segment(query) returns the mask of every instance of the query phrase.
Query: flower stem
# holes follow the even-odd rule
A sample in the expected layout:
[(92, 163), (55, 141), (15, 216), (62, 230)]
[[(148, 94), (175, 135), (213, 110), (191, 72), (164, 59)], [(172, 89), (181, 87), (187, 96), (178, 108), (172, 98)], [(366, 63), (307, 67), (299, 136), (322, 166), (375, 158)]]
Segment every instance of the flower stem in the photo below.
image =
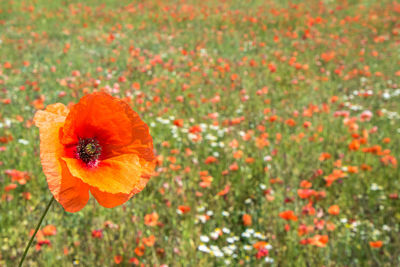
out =
[(39, 229), (42, 222), (50, 207), (54, 200), (54, 197), (52, 197), (48, 204), (37, 225), (35, 231), (30, 240), (28, 244), (25, 249), (24, 253), (19, 264), (19, 267), (21, 267), (27, 254), (30, 247)]

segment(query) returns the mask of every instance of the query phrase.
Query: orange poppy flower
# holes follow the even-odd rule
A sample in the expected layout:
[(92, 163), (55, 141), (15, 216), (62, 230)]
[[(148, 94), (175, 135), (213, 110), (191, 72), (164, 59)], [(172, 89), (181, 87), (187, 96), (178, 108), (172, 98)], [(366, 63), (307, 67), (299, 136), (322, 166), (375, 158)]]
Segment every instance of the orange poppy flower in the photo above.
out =
[(329, 153), (323, 152), (325, 153), (321, 153), (321, 155), (319, 157), (319, 161), (324, 161), (331, 158), (331, 155)]
[(230, 189), (230, 185), (228, 185), (230, 184), (226, 185), (224, 189), (217, 193), (218, 196), (223, 196), (229, 193)]
[(266, 247), (268, 244), (267, 242), (263, 241), (259, 241), (255, 243), (254, 242), (253, 247), (257, 250), (259, 250)]
[(179, 207), (178, 205), (178, 210), (183, 214), (190, 212), (191, 208), (188, 206), (180, 205)]
[(310, 238), (309, 239), (309, 244), (319, 247), (326, 247), (327, 244), (329, 240), (329, 237), (326, 235), (316, 235)]
[(57, 232), (57, 230), (55, 226), (53, 225), (49, 225), (45, 226), (42, 230), (43, 234), (46, 236), (52, 236), (56, 234)]
[(294, 213), (292, 210), (286, 210), (288, 211), (284, 211), (279, 214), (279, 215), (282, 219), (296, 221), (298, 220), (298, 218)]
[(369, 242), (370, 247), (374, 248), (378, 248), (382, 247), (383, 243), (382, 241), (373, 241)]
[(116, 255), (115, 257), (114, 255), (114, 261), (116, 265), (117, 263), (117, 265), (121, 263), (123, 259), (124, 258), (120, 255)]
[(156, 226), (158, 223), (159, 215), (155, 212), (153, 212), (153, 213), (145, 215), (144, 220), (145, 225), (152, 226)]
[(143, 244), (141, 245), (137, 247), (136, 247), (134, 251), (137, 256), (143, 256), (145, 252), (145, 247)]
[(142, 241), (146, 246), (151, 247), (153, 246), (156, 240), (155, 236), (153, 235), (152, 235), (147, 238), (142, 238)]
[(246, 226), (251, 226), (252, 224), (252, 219), (251, 215), (247, 214), (244, 214), (242, 217), (243, 224)]
[(338, 215), (340, 213), (340, 209), (338, 205), (333, 205), (329, 207), (328, 212), (329, 214), (334, 215)]
[(83, 97), (69, 110), (61, 103), (49, 105), (44, 111), (39, 111), (35, 114), (34, 121), (40, 132), (40, 153), (42, 166), (51, 192), (56, 200), (69, 212), (77, 212), (85, 206), (89, 198), (89, 191), (103, 207), (111, 208), (123, 204), (135, 194), (140, 192), (146, 185), (154, 168), (154, 159), (152, 138), (149, 133), (148, 127), (140, 118), (138, 114), (131, 109), (129, 105), (121, 100), (104, 93), (99, 92), (90, 94)]

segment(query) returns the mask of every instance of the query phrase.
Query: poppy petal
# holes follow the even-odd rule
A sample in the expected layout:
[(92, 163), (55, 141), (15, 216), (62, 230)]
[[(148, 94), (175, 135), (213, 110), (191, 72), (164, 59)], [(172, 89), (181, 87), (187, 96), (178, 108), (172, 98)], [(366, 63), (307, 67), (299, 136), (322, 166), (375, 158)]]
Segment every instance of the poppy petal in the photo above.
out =
[(65, 164), (59, 158), (64, 155), (64, 148), (59, 141), (59, 134), (64, 123), (63, 121), (65, 118), (62, 106), (56, 104), (50, 106), (44, 111), (38, 111), (35, 116), (34, 120), (40, 131), (40, 154), (43, 171), (47, 180), (49, 188), (55, 199), (63, 206), (66, 211), (73, 212), (78, 211), (84, 207), (89, 199), (88, 186), (79, 179), (72, 176)]
[(120, 193), (128, 194), (131, 193), (132, 189), (138, 187), (141, 182), (141, 175), (144, 173), (138, 155), (134, 154), (124, 154), (119, 156), (100, 161), (96, 167), (90, 167), (80, 160), (72, 158), (63, 157), (62, 159), (66, 162), (68, 168), (72, 175), (79, 178), (88, 185), (97, 187), (101, 191), (115, 194)]
[(34, 122), (37, 127), (40, 127), (45, 124), (50, 123), (60, 122), (64, 122), (66, 117), (68, 113), (68, 110), (66, 106), (60, 103), (56, 103), (48, 106), (47, 107), (44, 111), (40, 110), (36, 112), (34, 118)]
[(101, 206), (108, 208), (112, 208), (121, 205), (127, 201), (134, 195), (142, 191), (146, 185), (149, 179), (145, 177), (141, 177), (139, 182), (135, 188), (134, 188), (130, 194), (125, 194), (121, 193), (115, 194), (104, 192), (103, 192), (95, 187), (90, 187), (90, 191), (92, 194), (96, 199)]
[[(153, 150), (153, 144), (151, 136), (147, 131), (147, 136), (150, 138), (142, 137), (138, 137), (138, 139), (132, 143), (126, 146), (117, 146), (107, 145), (102, 148), (102, 153), (104, 158), (114, 157), (121, 154), (137, 154), (143, 159), (150, 162), (154, 160), (155, 158)], [(135, 131), (135, 136), (140, 130)]]
[(100, 190), (95, 187), (90, 187), (90, 191), (100, 205), (107, 208), (112, 208), (120, 205), (126, 202), (130, 198), (130, 194), (126, 194), (120, 193), (114, 194), (100, 191)]
[(59, 190), (59, 197), (58, 202), (63, 206), (66, 211), (71, 212), (76, 212), (81, 210), (87, 203), (90, 197), (89, 192), (89, 186), (77, 178), (72, 176), (67, 167), (65, 163), (61, 161), (62, 169), (62, 177), (61, 184)]
[(108, 208), (112, 208), (120, 205), (124, 203), (129, 200), (132, 196), (142, 191), (146, 185), (149, 179), (149, 177), (143, 176), (141, 176), (139, 182), (135, 187), (130, 194), (125, 194), (121, 193), (115, 194), (104, 192), (95, 187), (91, 186), (90, 189), (91, 194), (95, 197), (98, 203), (104, 207)]
[(76, 144), (80, 138), (96, 138), (102, 146), (110, 144), (117, 146), (124, 146), (133, 142), (137, 138), (141, 136), (133, 130), (137, 129), (138, 120), (141, 121), (137, 113), (132, 110), (128, 104), (121, 100), (105, 93), (99, 92), (82, 97), (78, 103), (72, 107), (66, 119), (64, 129), (64, 134), (62, 140), (62, 144)]
[(105, 158), (113, 157), (122, 154), (139, 154), (141, 159), (142, 158), (148, 161), (153, 161), (155, 157), (153, 151), (153, 141), (151, 135), (150, 135), (148, 126), (141, 120), (137, 113), (133, 113), (133, 122), (131, 125), (133, 133), (133, 138), (132, 142), (124, 146), (121, 146), (117, 144), (107, 144), (102, 147), (102, 157)]

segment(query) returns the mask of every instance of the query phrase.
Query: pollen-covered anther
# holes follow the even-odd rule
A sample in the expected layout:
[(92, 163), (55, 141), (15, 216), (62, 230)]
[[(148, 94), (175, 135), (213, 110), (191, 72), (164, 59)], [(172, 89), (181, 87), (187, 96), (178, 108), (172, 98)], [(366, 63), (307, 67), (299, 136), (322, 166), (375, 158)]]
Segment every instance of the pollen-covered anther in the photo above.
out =
[(100, 154), (101, 156), (101, 147), (98, 141), (94, 138), (84, 138), (80, 139), (77, 146), (76, 151), (77, 158), (81, 160), (86, 164), (90, 166), (96, 165), (97, 159), (98, 161)]

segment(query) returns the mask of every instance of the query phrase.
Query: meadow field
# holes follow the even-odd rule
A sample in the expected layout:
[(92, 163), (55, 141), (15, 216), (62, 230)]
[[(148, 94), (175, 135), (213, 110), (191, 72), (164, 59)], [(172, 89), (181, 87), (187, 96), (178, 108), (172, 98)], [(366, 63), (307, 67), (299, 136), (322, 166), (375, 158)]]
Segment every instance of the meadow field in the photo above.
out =
[(125, 100), (149, 126), (153, 141), (157, 167), (146, 188), (123, 205), (111, 209), (103, 208), (92, 196), (81, 212), (69, 213), (57, 202), (53, 203), (27, 256), (24, 266), (363, 266), (400, 266), (400, 175), (398, 163), (400, 148), (400, 2), (389, 0), (327, 0), (291, 1), (255, 0), (225, 1), (203, 0), (95, 1), (1, 0), (0, 9), (0, 266), (17, 266), (32, 232), (52, 196), (43, 173), (39, 155), (39, 131), (32, 121), (35, 112), (57, 102), (70, 106), (88, 93), (102, 91)]

